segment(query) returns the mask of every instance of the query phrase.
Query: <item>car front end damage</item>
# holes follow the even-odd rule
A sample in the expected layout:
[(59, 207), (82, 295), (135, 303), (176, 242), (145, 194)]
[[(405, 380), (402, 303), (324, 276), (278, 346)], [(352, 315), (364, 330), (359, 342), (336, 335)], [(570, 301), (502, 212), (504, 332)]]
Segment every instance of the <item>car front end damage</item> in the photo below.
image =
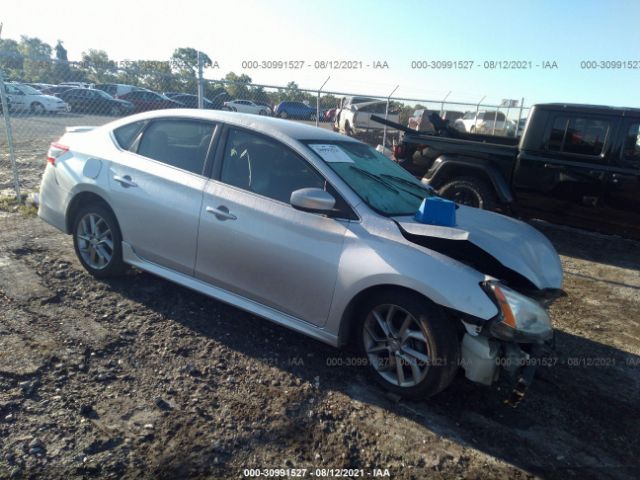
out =
[(511, 381), (512, 387), (509, 395), (505, 400), (505, 404), (516, 407), (524, 397), (538, 367), (552, 365), (554, 356), (554, 340), (553, 329), (547, 309), (554, 300), (563, 295), (561, 289), (548, 289), (521, 293), (506, 286), (497, 280), (492, 279), (484, 282), (480, 285), (495, 304), (499, 313), (488, 321), (472, 322), (467, 319), (462, 320), (465, 330), (462, 340), (461, 357), (461, 365), (468, 380), (489, 386), (503, 377)]

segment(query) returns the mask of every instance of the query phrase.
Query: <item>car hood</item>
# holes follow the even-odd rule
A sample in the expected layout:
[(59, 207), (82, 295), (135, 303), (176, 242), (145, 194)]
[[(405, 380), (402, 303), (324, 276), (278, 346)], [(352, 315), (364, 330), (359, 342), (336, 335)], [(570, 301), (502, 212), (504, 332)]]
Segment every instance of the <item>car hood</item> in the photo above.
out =
[(524, 222), (496, 213), (460, 205), (456, 212), (456, 227), (444, 227), (420, 223), (412, 217), (394, 217), (403, 234), (408, 240), (444, 254), (465, 263), (482, 272), (515, 285), (520, 284), (524, 287), (534, 287), (538, 289), (561, 289), (563, 274), (560, 259), (552, 244), (542, 233)]

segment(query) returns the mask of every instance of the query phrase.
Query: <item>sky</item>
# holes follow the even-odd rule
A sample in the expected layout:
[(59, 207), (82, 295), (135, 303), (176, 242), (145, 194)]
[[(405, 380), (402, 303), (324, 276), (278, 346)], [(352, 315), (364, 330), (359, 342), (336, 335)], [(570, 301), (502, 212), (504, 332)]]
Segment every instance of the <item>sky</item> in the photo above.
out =
[[(168, 60), (176, 47), (192, 47), (207, 53), (220, 67), (206, 70), (206, 78), (218, 79), (230, 71), (248, 74), (254, 82), (279, 86), (294, 80), (301, 88), (318, 88), (330, 77), (324, 90), (388, 96), (396, 86), (395, 97), (437, 100), (449, 95), (448, 99), (475, 103), (486, 97), (483, 103), (524, 98), (527, 105), (543, 102), (568, 102), (640, 107), (640, 53), (640, 0), (421, 0), (324, 0), (320, 1), (296, 0), (173, 1), (121, 0), (98, 2), (68, 0), (53, 7), (50, 1), (30, 0), (26, 9), (22, 0), (2, 0), (0, 20), (4, 25), (1, 38), (19, 39), (21, 35), (36, 36), (54, 46), (59, 38), (68, 50), (70, 60), (79, 60), (82, 52), (91, 48), (105, 50), (114, 60), (137, 59)], [(305, 66), (299, 70), (267, 69), (242, 69), (243, 61), (274, 61), (304, 60)], [(440, 61), (446, 60), (473, 62), (472, 69), (420, 69), (411, 67), (413, 61)], [(315, 61), (360, 61), (365, 68), (352, 70), (316, 68)], [(634, 69), (581, 69), (581, 62), (628, 61)], [(485, 62), (512, 61), (531, 62), (532, 68), (518, 70), (485, 68)], [(374, 69), (365, 65), (386, 62), (389, 68)], [(558, 68), (541, 68), (547, 63)]]

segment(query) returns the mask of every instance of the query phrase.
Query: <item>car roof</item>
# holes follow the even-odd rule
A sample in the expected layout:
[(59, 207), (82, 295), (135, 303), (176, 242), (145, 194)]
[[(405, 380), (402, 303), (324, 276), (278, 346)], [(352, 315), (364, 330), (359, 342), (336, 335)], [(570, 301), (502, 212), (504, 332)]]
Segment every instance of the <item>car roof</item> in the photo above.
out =
[(141, 120), (182, 117), (187, 118), (222, 122), (232, 125), (246, 128), (275, 137), (285, 136), (297, 140), (356, 141), (350, 138), (335, 132), (325, 129), (289, 120), (265, 116), (224, 111), (214, 110), (186, 109), (167, 109), (159, 111), (152, 111), (126, 117), (120, 121), (116, 122), (118, 126)]

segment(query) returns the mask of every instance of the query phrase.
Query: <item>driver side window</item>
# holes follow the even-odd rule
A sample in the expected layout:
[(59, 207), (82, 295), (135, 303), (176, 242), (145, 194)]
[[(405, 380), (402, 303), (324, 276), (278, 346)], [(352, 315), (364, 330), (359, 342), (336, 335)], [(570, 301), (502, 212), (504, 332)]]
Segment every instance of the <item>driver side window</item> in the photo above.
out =
[(325, 180), (302, 159), (287, 147), (276, 141), (260, 135), (237, 129), (231, 129), (228, 135), (224, 155), (221, 176), (221, 181), (225, 183), (288, 204), (293, 191), (303, 188), (325, 188)]

